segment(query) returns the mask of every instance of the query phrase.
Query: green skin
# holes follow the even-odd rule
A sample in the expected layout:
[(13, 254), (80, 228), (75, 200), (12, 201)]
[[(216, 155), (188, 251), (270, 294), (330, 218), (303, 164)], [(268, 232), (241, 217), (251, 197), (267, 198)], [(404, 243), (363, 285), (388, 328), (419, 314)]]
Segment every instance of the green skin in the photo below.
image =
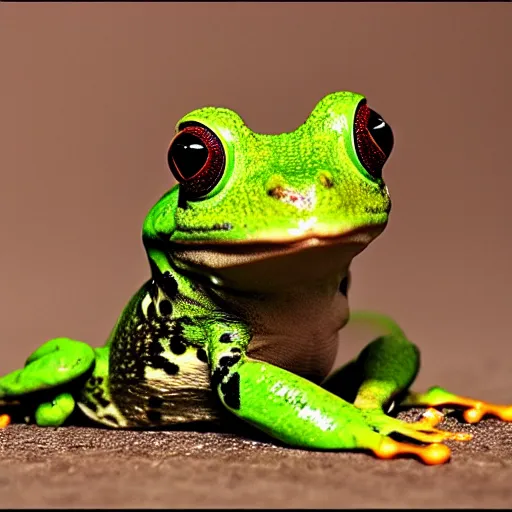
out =
[[(419, 369), (419, 351), (390, 319), (374, 315), (375, 320), (386, 328), (386, 334), (371, 342), (353, 362), (329, 375), (336, 354), (337, 332), (349, 319), (347, 295), (350, 262), (386, 227), (391, 201), (382, 179), (371, 177), (357, 156), (353, 126), (357, 107), (364, 98), (356, 93), (340, 92), (323, 97), (304, 124), (291, 133), (268, 135), (253, 133), (236, 113), (224, 108), (202, 108), (185, 115), (176, 127), (193, 120), (207, 127), (219, 137), (226, 155), (224, 174), (213, 190), (204, 197), (191, 199), (180, 196), (180, 183), (167, 192), (150, 211), (143, 225), (143, 239), (153, 275), (127, 304), (104, 347), (96, 348), (64, 337), (46, 342), (27, 359), (26, 366), (0, 378), (0, 396), (6, 408), (22, 407), (23, 414), (41, 426), (62, 426), (74, 411), (81, 411), (94, 421), (114, 428), (159, 427), (199, 421), (224, 422), (235, 416), (288, 445), (312, 449), (366, 449), (382, 456), (382, 448), (392, 432), (428, 444), (445, 440), (445, 433), (423, 423), (406, 423), (386, 414), (392, 401), (403, 406), (433, 406), (459, 402), (459, 397), (437, 387), (422, 395), (408, 391)], [(401, 444), (401, 453), (417, 454), (411, 445)]]

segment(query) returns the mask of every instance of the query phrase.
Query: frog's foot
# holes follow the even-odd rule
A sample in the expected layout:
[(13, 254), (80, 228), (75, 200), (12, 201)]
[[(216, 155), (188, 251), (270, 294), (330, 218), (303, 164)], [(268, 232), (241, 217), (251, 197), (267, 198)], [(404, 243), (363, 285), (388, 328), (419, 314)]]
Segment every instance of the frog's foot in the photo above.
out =
[[(35, 407), (34, 416), (37, 425), (42, 426), (59, 426), (63, 424), (73, 411), (75, 406), (75, 401), (72, 395), (68, 393), (59, 393), (52, 400), (40, 403)], [(9, 414), (0, 414), (0, 429), (5, 428), (13, 421)], [(10, 402), (8, 406), (12, 406), (14, 402)]]
[(438, 407), (444, 406), (449, 407), (464, 408), (463, 416), (466, 422), (471, 423), (477, 423), (486, 415), (494, 416), (504, 421), (512, 422), (512, 405), (498, 405), (457, 395), (449, 392), (438, 386), (430, 388), (426, 393), (420, 393), (410, 392), (400, 405), (410, 407), (415, 406)]
[(0, 378), (0, 399), (13, 399), (32, 392), (48, 389), (67, 383), (82, 375), (93, 366), (95, 358), (94, 349), (85, 343), (65, 338), (57, 338), (47, 342), (40, 347), (27, 358), (24, 368), (16, 370)]
[[(61, 388), (52, 393), (52, 388), (56, 388), (68, 383), (85, 374), (93, 366), (95, 359), (94, 349), (85, 343), (65, 338), (56, 338), (44, 344), (28, 357), (24, 368), (16, 370), (0, 378), (0, 412), (7, 413), (16, 406), (25, 411), (25, 406), (29, 406), (33, 413), (37, 424), (43, 426), (58, 426), (66, 420), (74, 409), (75, 402), (72, 396)], [(8, 414), (1, 414), (0, 419), (0, 426), (7, 426), (11, 418)], [(45, 396), (40, 403), (34, 403), (36, 393), (44, 390)]]
[(436, 425), (442, 421), (443, 415), (437, 411), (431, 410), (427, 411), (418, 421), (411, 423), (387, 416), (381, 409), (376, 409), (372, 410), (362, 411), (368, 424), (382, 435), (398, 434), (404, 437), (417, 441), (430, 444), (435, 443), (441, 443), (448, 440), (463, 441), (468, 441), (472, 439), (472, 435), (467, 433), (455, 432), (449, 432), (436, 428)]

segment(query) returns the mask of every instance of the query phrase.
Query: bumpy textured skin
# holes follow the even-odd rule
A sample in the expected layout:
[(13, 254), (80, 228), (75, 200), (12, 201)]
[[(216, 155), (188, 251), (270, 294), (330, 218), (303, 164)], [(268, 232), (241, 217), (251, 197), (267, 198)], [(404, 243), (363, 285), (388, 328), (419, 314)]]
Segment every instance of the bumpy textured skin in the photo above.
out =
[[(189, 203), (186, 208), (178, 208), (172, 220), (167, 214), (160, 214), (158, 208), (151, 213), (148, 220), (158, 232), (170, 234), (173, 241), (224, 241), (231, 243), (238, 241), (274, 241), (283, 242), (290, 239), (289, 228), (296, 228), (300, 221), (306, 221), (317, 213), (322, 213), (315, 230), (322, 234), (336, 234), (359, 225), (385, 223), (390, 207), (390, 199), (382, 181), (374, 182), (360, 163), (355, 151), (353, 136), (354, 113), (363, 96), (345, 92), (327, 96), (318, 104), (305, 123), (294, 132), (275, 135), (254, 134), (237, 114), (227, 109), (205, 108), (189, 113), (178, 124), (193, 120), (202, 122), (216, 132), (226, 148), (227, 161), (225, 177), (207, 201)], [(301, 209), (284, 199), (279, 201), (269, 199), (269, 191), (278, 187), (298, 192)], [(223, 226), (226, 222), (233, 226), (228, 230), (205, 231), (213, 226)], [(322, 186), (322, 178), (327, 178), (332, 186)]]
[[(14, 417), (25, 417), (42, 425), (63, 425), (77, 409), (98, 423), (114, 427), (160, 427), (199, 421), (227, 422), (237, 417), (288, 444), (313, 449), (367, 449), (383, 459), (409, 453), (430, 464), (448, 461), (449, 449), (438, 442), (458, 436), (434, 428), (440, 418), (433, 413), (410, 425), (385, 414), (391, 404), (438, 406), (448, 403), (465, 408), (467, 421), (476, 421), (487, 412), (512, 421), (512, 409), (463, 398), (436, 387), (423, 395), (408, 390), (419, 369), (419, 352), (394, 322), (378, 315), (362, 315), (384, 327), (384, 335), (370, 343), (355, 360), (330, 375), (337, 347), (337, 332), (347, 322), (350, 261), (384, 230), (390, 210), (390, 197), (382, 179), (373, 179), (359, 161), (354, 140), (354, 116), (364, 97), (358, 94), (343, 91), (323, 97), (304, 124), (292, 133), (265, 135), (253, 133), (236, 113), (224, 108), (203, 108), (187, 114), (178, 124), (196, 122), (216, 133), (226, 154), (223, 177), (206, 197), (190, 199), (177, 184), (157, 202), (144, 221), (143, 236), (152, 276), (127, 304), (104, 347), (93, 349), (81, 342), (63, 338), (46, 343), (28, 359), (24, 368), (0, 378), (0, 404)], [(403, 444), (390, 439), (393, 432), (430, 445)]]

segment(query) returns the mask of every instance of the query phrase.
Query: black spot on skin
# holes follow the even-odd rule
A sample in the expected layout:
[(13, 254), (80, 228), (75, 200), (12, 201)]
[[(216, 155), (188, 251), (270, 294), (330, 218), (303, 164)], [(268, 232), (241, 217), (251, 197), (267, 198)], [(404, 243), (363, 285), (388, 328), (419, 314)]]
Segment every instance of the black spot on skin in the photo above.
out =
[(242, 355), (236, 354), (232, 356), (229, 355), (221, 357), (219, 361), (219, 366), (225, 366), (230, 367), (234, 365), (240, 361)]
[(146, 415), (149, 421), (156, 423), (158, 423), (161, 421), (162, 413), (159, 411), (151, 409), (150, 409), (146, 411)]
[(234, 372), (229, 378), (226, 382), (221, 384), (220, 388), (223, 395), (224, 401), (229, 408), (234, 409), (240, 409), (240, 376), (238, 372)]
[[(156, 279), (152, 279), (149, 288), (149, 293), (153, 301), (157, 300), (159, 290), (158, 286), (155, 280)], [(155, 272), (159, 272), (158, 268), (154, 267), (153, 273), (155, 276)], [(153, 265), (150, 266), (153, 268)]]
[(220, 336), (219, 341), (222, 343), (230, 343), (231, 341), (231, 336), (229, 333), (225, 333)]
[(103, 408), (107, 407), (110, 403), (104, 396), (102, 391), (100, 390), (96, 391), (92, 394), (92, 395)]
[(152, 367), (156, 369), (161, 369), (165, 371), (169, 375), (176, 375), (179, 371), (179, 366), (169, 361), (162, 356), (158, 355), (153, 358), (152, 363)]
[(163, 405), (164, 401), (161, 397), (155, 396), (150, 396), (148, 400), (148, 407), (152, 409), (157, 409), (161, 407)]
[(211, 384), (214, 388), (215, 387), (229, 374), (229, 369), (230, 368), (226, 367), (217, 366), (212, 375), (211, 380)]
[(234, 229), (233, 228), (232, 224), (228, 223), (223, 223), (221, 224), (217, 224), (213, 225), (213, 229), (216, 230), (228, 231), (232, 229)]
[(167, 300), (162, 300), (159, 305), (159, 310), (161, 315), (164, 316), (168, 316), (172, 314), (172, 310), (173, 310), (171, 302)]
[(231, 354), (232, 353), (240, 354), (241, 353), (241, 349), (237, 347), (232, 347), (230, 350)]
[(90, 400), (86, 399), (85, 399), (83, 403), (85, 403), (83, 404), (94, 412), (97, 413), (98, 409), (98, 405), (94, 402)]
[(97, 376), (96, 381), (98, 385), (102, 384), (104, 379), (102, 378), (104, 377), (98, 377)]
[(92, 389), (96, 387), (96, 378), (94, 377), (92, 377), (88, 379), (85, 386), (87, 390), (88, 389)]
[(147, 312), (147, 318), (150, 319), (154, 319), (156, 314), (155, 306), (153, 302), (152, 302), (148, 305)]
[(341, 282), (339, 288), (340, 293), (346, 297), (347, 297), (350, 281), (349, 275), (347, 275)]
[(197, 351), (197, 357), (201, 362), (208, 363), (208, 359), (206, 351), (202, 348), (199, 348)]
[[(368, 206), (364, 208), (365, 212), (371, 214), (380, 214), (386, 211), (379, 207), (368, 207)], [(387, 210), (388, 212), (390, 211), (388, 210)]]
[(175, 279), (168, 270), (157, 278), (158, 284), (162, 290), (170, 299), (174, 299), (176, 297), (178, 290), (178, 285)]
[(178, 291), (178, 285), (172, 274), (168, 270), (162, 273), (156, 264), (151, 259), (150, 265), (153, 278), (150, 285), (150, 293), (154, 301), (158, 296), (160, 288), (168, 298), (172, 299), (176, 298)]
[(213, 372), (211, 382), (214, 387), (218, 385), (229, 373), (229, 368), (236, 364), (241, 359), (241, 355), (236, 354), (231, 356), (225, 356), (221, 357), (219, 361), (217, 366)]
[(171, 339), (170, 344), (170, 348), (173, 353), (177, 355), (180, 355), (186, 352), (187, 346), (184, 341), (182, 337), (178, 335), (174, 335)]
[(150, 365), (152, 360), (160, 355), (163, 351), (163, 349), (156, 336), (152, 339), (152, 340), (150, 344), (148, 346), (148, 353), (150, 361)]
[(107, 414), (102, 417), (102, 419), (104, 419), (117, 425), (119, 424), (118, 420), (114, 416)]
[[(148, 365), (154, 368), (162, 369), (170, 375), (176, 374), (180, 369), (175, 365), (173, 370), (171, 364), (162, 355), (165, 350), (162, 344), (168, 339), (169, 348), (174, 354), (179, 355), (184, 354), (188, 347), (187, 341), (183, 337), (183, 328), (181, 324), (187, 323), (188, 319), (181, 320), (175, 323), (161, 320), (154, 322), (144, 334), (146, 338), (149, 342), (145, 346), (146, 352), (141, 369)], [(140, 375), (143, 376), (143, 371)]]

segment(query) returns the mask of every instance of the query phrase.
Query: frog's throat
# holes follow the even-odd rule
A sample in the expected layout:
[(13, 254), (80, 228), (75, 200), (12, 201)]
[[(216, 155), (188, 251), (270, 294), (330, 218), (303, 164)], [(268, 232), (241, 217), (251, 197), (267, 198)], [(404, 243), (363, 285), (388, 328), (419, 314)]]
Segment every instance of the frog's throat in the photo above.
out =
[(260, 241), (256, 243), (249, 241), (236, 242), (194, 243), (170, 242), (166, 244), (167, 248), (166, 253), (172, 266), (182, 272), (206, 278), (214, 284), (226, 288), (248, 291), (262, 292), (290, 286), (298, 281), (303, 282), (328, 282), (340, 280), (346, 273), (352, 259), (363, 250), (382, 230), (383, 226), (376, 227), (354, 230), (337, 236), (321, 237), (317, 235), (297, 237), (293, 241), (277, 242)]

